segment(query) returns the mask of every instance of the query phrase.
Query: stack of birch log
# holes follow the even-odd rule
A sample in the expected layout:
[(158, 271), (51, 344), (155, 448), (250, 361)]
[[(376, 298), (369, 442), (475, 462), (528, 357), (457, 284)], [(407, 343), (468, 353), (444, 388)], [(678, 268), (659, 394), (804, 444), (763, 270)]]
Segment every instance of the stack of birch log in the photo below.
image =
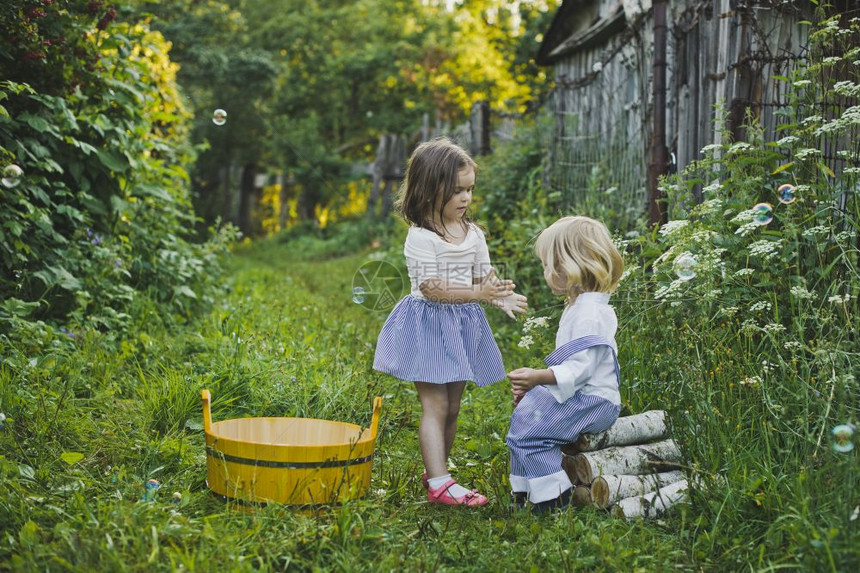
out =
[(686, 498), (688, 483), (681, 471), (682, 455), (676, 442), (669, 437), (663, 410), (652, 410), (640, 414), (619, 418), (611, 428), (598, 434), (582, 434), (575, 443), (562, 446), (563, 458), (562, 465), (574, 485), (573, 502), (576, 506), (595, 506), (609, 509), (614, 516), (626, 518), (660, 516), (669, 507)]

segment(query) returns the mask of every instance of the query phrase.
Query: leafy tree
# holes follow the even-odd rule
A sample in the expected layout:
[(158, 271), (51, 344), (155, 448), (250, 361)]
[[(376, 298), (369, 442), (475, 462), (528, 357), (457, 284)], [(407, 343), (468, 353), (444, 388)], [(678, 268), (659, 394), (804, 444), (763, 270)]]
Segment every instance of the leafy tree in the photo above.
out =
[[(0, 22), (4, 36), (21, 39), (22, 46), (4, 46), (0, 56), (4, 80), (0, 85), (0, 168), (16, 164), (24, 174), (17, 182), (5, 182), (0, 195), (0, 309), (0, 325), (13, 326), (30, 316), (63, 320), (70, 316), (76, 321), (108, 329), (128, 327), (131, 306), (147, 299), (157, 301), (166, 318), (172, 311), (187, 312), (209, 296), (205, 289), (194, 290), (215, 278), (214, 267), (206, 259), (209, 246), (192, 246), (182, 238), (194, 219), (188, 192), (186, 167), (194, 157), (188, 142), (187, 114), (175, 82), (176, 66), (169, 61), (167, 42), (144, 24), (116, 20), (118, 12), (97, 2), (35, 2), (24, 0), (13, 3)], [(21, 52), (41, 44), (45, 49), (25, 66), (18, 61)]]

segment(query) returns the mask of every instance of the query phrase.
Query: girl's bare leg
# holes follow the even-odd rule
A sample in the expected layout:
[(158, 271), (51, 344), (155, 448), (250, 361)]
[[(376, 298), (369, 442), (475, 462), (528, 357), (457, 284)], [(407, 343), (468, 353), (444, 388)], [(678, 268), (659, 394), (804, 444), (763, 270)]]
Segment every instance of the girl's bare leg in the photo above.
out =
[(441, 477), (447, 474), (446, 435), (448, 413), (449, 409), (447, 385), (419, 382), (415, 383), (422, 409), (422, 416), (419, 428), (419, 443), (425, 467), (429, 478)]
[(447, 464), (456, 435), (458, 418), (461, 402), (462, 395), (466, 386), (466, 382), (447, 383), (445, 386), (448, 398), (447, 407), (447, 414), (445, 426), (445, 464), (447, 470)]

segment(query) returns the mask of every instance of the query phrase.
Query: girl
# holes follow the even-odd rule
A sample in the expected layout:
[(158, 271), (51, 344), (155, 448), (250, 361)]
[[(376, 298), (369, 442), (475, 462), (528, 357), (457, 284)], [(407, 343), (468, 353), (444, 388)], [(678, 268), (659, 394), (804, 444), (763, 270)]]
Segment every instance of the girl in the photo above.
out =
[(455, 436), (461, 399), (467, 380), (484, 387), (506, 377), (501, 357), (480, 303), (488, 303), (500, 308), (511, 317), (526, 310), (526, 298), (514, 292), (512, 281), (498, 279), (490, 265), (489, 253), (483, 233), (468, 217), (476, 176), (476, 165), (464, 150), (446, 138), (438, 138), (418, 146), (410, 158), (396, 206), (410, 225), (404, 248), (412, 292), (401, 300), (389, 315), (379, 335), (373, 368), (401, 379), (414, 382), (422, 409), (419, 431), (419, 442), (426, 472), (423, 477), (429, 502), (451, 505), (480, 506), (487, 503), (486, 497), (455, 482), (448, 471), (447, 462)]
[(535, 250), (543, 265), (545, 278), (553, 293), (567, 295), (568, 303), (562, 315), (556, 337), (556, 349), (545, 359), (548, 369), (520, 368), (509, 373), (516, 405), (506, 440), (510, 450), (512, 495), (517, 506), (523, 506), (527, 498), (533, 505), (533, 513), (541, 513), (567, 505), (570, 501), (572, 484), (562, 469), (560, 445), (576, 441), (581, 432), (595, 433), (610, 428), (620, 412), (619, 373), (614, 336), (617, 329), (617, 317), (608, 302), (622, 274), (623, 261), (604, 225), (589, 217), (563, 217), (541, 233), (536, 242)]

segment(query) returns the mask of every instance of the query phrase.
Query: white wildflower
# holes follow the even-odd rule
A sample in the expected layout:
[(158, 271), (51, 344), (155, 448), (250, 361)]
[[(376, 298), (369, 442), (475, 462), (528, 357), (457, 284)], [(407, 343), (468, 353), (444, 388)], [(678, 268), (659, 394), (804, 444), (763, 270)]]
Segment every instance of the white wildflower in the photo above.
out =
[(800, 342), (796, 341), (788, 341), (783, 344), (785, 349), (791, 352), (795, 352), (800, 350), (804, 347)]
[(730, 307), (721, 308), (718, 313), (724, 316), (730, 317), (736, 314), (739, 310), (739, 308), (735, 306), (728, 306)]
[(799, 80), (792, 83), (793, 86), (798, 88), (807, 86), (811, 84), (813, 82), (810, 80)]
[(685, 227), (689, 224), (688, 220), (683, 219), (681, 220), (677, 220), (669, 221), (662, 226), (659, 230), (660, 234), (665, 237), (671, 236), (681, 229)]
[(801, 300), (805, 300), (812, 299), (814, 295), (807, 290), (804, 286), (793, 286), (790, 290), (792, 296), (796, 298)]
[[(761, 371), (765, 373), (769, 373), (773, 371), (775, 369), (776, 365), (772, 363), (767, 360), (763, 360), (761, 363)], [(765, 327), (766, 331), (767, 327)]]
[(781, 139), (776, 142), (777, 146), (782, 147), (787, 147), (800, 141), (798, 137), (794, 136), (788, 136)]
[(749, 143), (743, 142), (738, 142), (733, 144), (732, 144), (726, 152), (726, 155), (730, 155), (742, 152), (753, 148)]
[(850, 81), (841, 81), (835, 83), (833, 87), (836, 92), (842, 95), (849, 97), (856, 97), (860, 96), (860, 85)]
[[(702, 230), (695, 232), (691, 237), (691, 241), (701, 244), (710, 242), (710, 240), (718, 234), (714, 231), (710, 230)], [(723, 249), (717, 249), (714, 251), (721, 251), (716, 253), (718, 255), (725, 251)]]
[(602, 62), (595, 62), (592, 67), (592, 71), (596, 73), (602, 72), (603, 66)]
[(534, 341), (533, 337), (530, 335), (524, 335), (518, 343), (518, 347), (528, 349), (533, 345)]
[(700, 155), (704, 155), (718, 151), (722, 150), (722, 145), (718, 144), (710, 144), (703, 147), (700, 151)]
[(763, 327), (765, 332), (776, 333), (783, 332), (787, 329), (784, 325), (776, 323), (769, 323)]
[(671, 257), (672, 257), (676, 250), (677, 245), (672, 245), (663, 253), (656, 259), (652, 265), (652, 270), (656, 272), (658, 269), (660, 264), (663, 263)]
[(829, 56), (831, 57), (827, 57), (823, 58), (822, 63), (825, 64), (831, 64), (840, 62), (842, 58), (838, 56)]
[(836, 304), (846, 304), (851, 298), (851, 294), (847, 294), (843, 295), (835, 295), (828, 297), (828, 302)]
[(755, 270), (751, 268), (744, 268), (736, 271), (733, 274), (734, 277), (745, 277), (754, 274)]
[(722, 294), (722, 289), (712, 289), (707, 292), (703, 295), (703, 299), (707, 301), (717, 301)]
[(802, 232), (802, 236), (809, 238), (815, 238), (819, 235), (827, 235), (831, 230), (827, 227), (822, 225), (818, 225), (805, 230)]
[(846, 174), (856, 174), (860, 173), (860, 167), (848, 167), (843, 169), (843, 173)]
[(752, 209), (749, 209), (738, 212), (729, 222), (744, 223), (753, 220), (755, 214)]
[(702, 188), (703, 193), (706, 194), (714, 193), (718, 191), (722, 188), (722, 184), (718, 181)]
[(738, 214), (729, 221), (731, 222), (740, 224), (738, 228), (734, 233), (745, 237), (750, 233), (758, 229), (759, 225), (754, 222), (755, 213), (751, 208), (738, 213)]
[(813, 115), (801, 120), (802, 125), (806, 125), (812, 123), (820, 123), (824, 121), (823, 117), (819, 115)]
[(529, 332), (538, 328), (546, 328), (548, 325), (549, 317), (543, 316), (541, 317), (531, 317), (526, 319), (523, 325), (523, 332), (525, 333)]
[(839, 132), (845, 129), (852, 128), (860, 123), (860, 106), (851, 106), (843, 111), (841, 117), (835, 119), (815, 129), (814, 134), (817, 136), (827, 135)]
[(741, 331), (749, 332), (753, 332), (758, 330), (759, 328), (754, 319), (746, 319), (741, 325)]
[(620, 278), (619, 277), (619, 282), (622, 282), (635, 272), (639, 270), (640, 267), (637, 265), (633, 265), (625, 268)]
[(723, 204), (722, 200), (718, 199), (710, 199), (703, 202), (695, 207), (693, 211), (696, 214), (702, 216), (711, 214), (717, 212), (722, 208)]
[(765, 301), (760, 301), (755, 303), (750, 306), (750, 311), (754, 313), (764, 311), (769, 311), (772, 307), (772, 303)]
[(754, 222), (750, 222), (740, 226), (734, 233), (743, 237), (744, 237), (756, 230), (760, 226)]
[(751, 387), (760, 385), (762, 382), (761, 376), (754, 376), (748, 377), (738, 382), (742, 385), (747, 386), (751, 386)]
[(685, 282), (681, 279), (676, 279), (668, 285), (663, 286), (658, 289), (655, 293), (655, 298), (659, 300), (671, 297), (670, 295), (676, 294), (681, 285)]
[(798, 159), (804, 159), (811, 155), (821, 154), (820, 150), (812, 148), (804, 148), (795, 153), (795, 157)]
[(749, 252), (751, 256), (757, 256), (761, 257), (766, 261), (773, 259), (779, 254), (779, 250), (781, 246), (782, 239), (776, 241), (764, 240), (756, 241), (749, 245)]
[(847, 230), (841, 232), (837, 234), (835, 238), (837, 242), (842, 243), (846, 243), (846, 242), (854, 239), (857, 235), (856, 231), (851, 230)]

